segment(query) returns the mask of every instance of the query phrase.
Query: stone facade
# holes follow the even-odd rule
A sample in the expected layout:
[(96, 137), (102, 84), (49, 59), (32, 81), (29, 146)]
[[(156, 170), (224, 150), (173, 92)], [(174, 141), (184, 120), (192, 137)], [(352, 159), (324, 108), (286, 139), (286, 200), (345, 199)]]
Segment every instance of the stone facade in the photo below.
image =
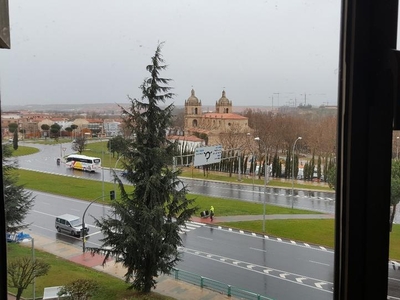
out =
[(203, 113), (201, 100), (197, 98), (193, 89), (191, 91), (191, 95), (185, 102), (185, 129), (184, 127), (185, 136), (195, 135), (208, 137), (208, 146), (219, 142), (219, 135), (232, 132), (241, 133), (246, 133), (251, 131), (248, 125), (248, 118), (234, 113), (232, 103), (226, 96), (226, 92), (222, 90), (222, 96), (216, 103), (215, 108), (215, 112), (209, 112)]

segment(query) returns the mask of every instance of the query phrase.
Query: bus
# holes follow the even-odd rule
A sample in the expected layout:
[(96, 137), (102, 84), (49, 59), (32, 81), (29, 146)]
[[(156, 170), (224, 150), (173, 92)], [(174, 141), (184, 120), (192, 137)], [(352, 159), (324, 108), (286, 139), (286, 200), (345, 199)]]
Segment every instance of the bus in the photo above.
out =
[(94, 172), (99, 169), (101, 169), (101, 159), (96, 157), (91, 157), (83, 155), (75, 154), (71, 154), (73, 155), (69, 155), (66, 159), (66, 166), (72, 169), (76, 169), (84, 171), (93, 172)]

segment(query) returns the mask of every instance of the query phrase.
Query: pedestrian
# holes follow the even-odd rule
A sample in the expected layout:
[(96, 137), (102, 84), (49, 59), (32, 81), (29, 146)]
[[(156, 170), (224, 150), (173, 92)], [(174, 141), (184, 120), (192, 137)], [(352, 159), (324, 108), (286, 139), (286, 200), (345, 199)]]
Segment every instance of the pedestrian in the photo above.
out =
[(215, 207), (211, 206), (210, 211), (210, 220), (213, 221), (214, 212), (214, 208)]

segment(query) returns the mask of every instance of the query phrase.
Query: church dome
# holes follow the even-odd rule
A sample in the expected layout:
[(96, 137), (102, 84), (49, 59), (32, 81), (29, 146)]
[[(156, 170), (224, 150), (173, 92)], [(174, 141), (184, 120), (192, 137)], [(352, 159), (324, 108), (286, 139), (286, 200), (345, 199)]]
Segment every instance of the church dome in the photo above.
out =
[(200, 105), (201, 105), (201, 103), (197, 97), (195, 96), (195, 92), (193, 88), (191, 91), (191, 96), (187, 99), (186, 104), (187, 105), (195, 106)]
[(226, 99), (226, 95), (225, 91), (222, 91), (222, 96), (218, 101), (218, 105), (227, 106), (227, 105), (231, 105), (231, 103), (227, 97)]

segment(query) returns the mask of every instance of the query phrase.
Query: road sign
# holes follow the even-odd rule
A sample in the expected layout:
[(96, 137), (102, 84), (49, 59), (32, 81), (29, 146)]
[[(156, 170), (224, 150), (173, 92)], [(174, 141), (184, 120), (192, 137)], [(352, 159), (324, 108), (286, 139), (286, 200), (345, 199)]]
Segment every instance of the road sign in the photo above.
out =
[(204, 147), (200, 147), (195, 149), (194, 164), (194, 166), (199, 166), (211, 164), (215, 163), (219, 163), (221, 161), (222, 153), (222, 145), (215, 145), (217, 146)]

